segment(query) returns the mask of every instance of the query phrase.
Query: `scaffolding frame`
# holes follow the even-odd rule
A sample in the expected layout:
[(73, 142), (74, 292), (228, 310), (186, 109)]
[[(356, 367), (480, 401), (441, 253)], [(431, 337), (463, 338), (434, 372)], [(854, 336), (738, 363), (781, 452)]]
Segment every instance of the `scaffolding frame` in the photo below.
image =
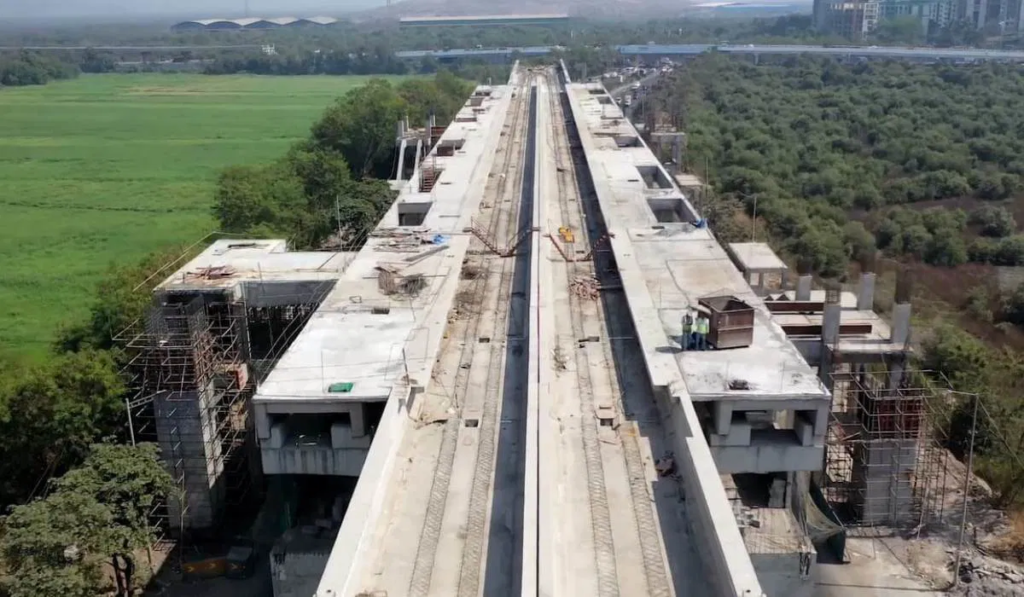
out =
[(915, 370), (892, 370), (866, 365), (838, 365), (831, 374), (834, 391), (833, 405), (826, 439), (826, 462), (821, 485), (825, 498), (848, 526), (886, 526), (894, 528), (920, 528), (945, 521), (953, 508), (947, 503), (946, 494), (953, 489), (959, 490), (962, 481), (952, 474), (951, 464), (957, 460), (948, 452), (946, 432), (949, 415), (961, 400), (977, 399), (972, 395), (954, 392), (944, 377), (931, 372)]
[[(226, 505), (237, 505), (249, 493), (251, 482), (245, 447), (251, 436), (247, 404), (254, 390), (247, 369), (247, 330), (244, 304), (229, 299), (226, 293), (167, 294), (168, 304), (152, 307), (146, 316), (122, 332), (117, 339), (127, 355), (126, 378), (130, 397), (126, 403), (132, 442), (156, 442), (161, 448), (163, 461), (173, 480), (176, 495), (153, 509), (152, 515), (159, 530), (159, 543), (167, 540), (167, 530), (183, 535), (191, 514), (187, 494), (189, 482), (210, 484), (212, 477), (223, 484)], [(202, 456), (188, 450), (185, 444), (202, 445)], [(185, 427), (185, 422), (197, 418), (196, 424)]]

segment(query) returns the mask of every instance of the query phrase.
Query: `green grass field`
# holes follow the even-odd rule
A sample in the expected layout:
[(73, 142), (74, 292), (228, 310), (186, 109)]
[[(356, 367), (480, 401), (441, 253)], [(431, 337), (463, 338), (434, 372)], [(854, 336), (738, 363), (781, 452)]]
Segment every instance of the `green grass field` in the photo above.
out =
[(266, 162), (281, 156), (289, 145), (305, 136), (310, 126), (333, 99), (367, 80), (362, 77), (280, 77), (173, 75), (97, 75), (35, 88), (0, 89), (0, 353), (34, 356), (45, 351), (58, 325), (85, 317), (97, 278), (113, 263), (130, 263), (157, 249), (194, 241), (216, 228), (210, 212), (215, 175), (225, 165)]

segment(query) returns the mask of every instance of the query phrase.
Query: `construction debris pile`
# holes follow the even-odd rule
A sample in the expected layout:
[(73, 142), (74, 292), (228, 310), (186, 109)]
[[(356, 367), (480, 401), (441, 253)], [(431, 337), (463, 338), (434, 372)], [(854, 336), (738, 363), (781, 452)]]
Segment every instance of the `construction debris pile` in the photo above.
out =
[(185, 272), (185, 280), (215, 280), (229, 278), (237, 273), (235, 268), (230, 266), (211, 266), (209, 267), (202, 267), (195, 271)]
[(370, 235), (371, 237), (384, 239), (375, 250), (382, 251), (408, 253), (415, 253), (420, 251), (423, 246), (428, 245), (439, 246), (448, 244), (448, 237), (443, 235), (433, 233), (427, 228), (408, 229), (404, 228), (386, 228), (373, 231)]
[(574, 279), (570, 285), (570, 290), (574, 296), (582, 299), (593, 300), (597, 300), (601, 289), (600, 282), (592, 275), (587, 276), (580, 276)]
[(389, 295), (400, 294), (408, 296), (417, 296), (426, 286), (426, 280), (422, 274), (416, 273), (402, 275), (402, 266), (393, 264), (380, 264), (375, 268), (378, 272), (378, 286), (382, 294)]

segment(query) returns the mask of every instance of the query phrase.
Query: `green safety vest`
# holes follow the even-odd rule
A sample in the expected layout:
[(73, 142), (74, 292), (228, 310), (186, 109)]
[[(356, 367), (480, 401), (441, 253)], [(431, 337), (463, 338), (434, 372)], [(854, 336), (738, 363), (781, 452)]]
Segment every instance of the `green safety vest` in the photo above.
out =
[(708, 319), (701, 319), (698, 323), (698, 328), (699, 328), (698, 332), (705, 335), (709, 333), (710, 323)]
[(694, 327), (695, 327), (693, 322), (689, 322), (684, 319), (683, 324), (683, 332), (688, 334), (692, 331)]

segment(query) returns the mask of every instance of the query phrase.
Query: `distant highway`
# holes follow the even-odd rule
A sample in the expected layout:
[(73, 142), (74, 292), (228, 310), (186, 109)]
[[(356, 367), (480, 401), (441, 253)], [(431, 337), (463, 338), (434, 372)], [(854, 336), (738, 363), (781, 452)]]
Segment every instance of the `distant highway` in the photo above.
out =
[(646, 86), (654, 81), (659, 76), (660, 72), (655, 72), (635, 81), (630, 81), (609, 91), (609, 93), (613, 98), (617, 98), (622, 95), (630, 91), (635, 83), (642, 87)]
[[(757, 44), (739, 45), (717, 44), (698, 44), (676, 45), (649, 44), (645, 45), (623, 45), (614, 47), (623, 56), (676, 56), (695, 55), (712, 51), (741, 55), (788, 55), (805, 54), (828, 55), (847, 57), (867, 57), (930, 60), (962, 60), (985, 61), (994, 60), (1024, 62), (1024, 51), (973, 49), (913, 47), (839, 47), (804, 45), (777, 45)], [(519, 48), (429, 50), (395, 52), (398, 58), (417, 58), (430, 57), (441, 59), (510, 57), (514, 54), (525, 56), (536, 56), (550, 53), (553, 47), (532, 46)]]

